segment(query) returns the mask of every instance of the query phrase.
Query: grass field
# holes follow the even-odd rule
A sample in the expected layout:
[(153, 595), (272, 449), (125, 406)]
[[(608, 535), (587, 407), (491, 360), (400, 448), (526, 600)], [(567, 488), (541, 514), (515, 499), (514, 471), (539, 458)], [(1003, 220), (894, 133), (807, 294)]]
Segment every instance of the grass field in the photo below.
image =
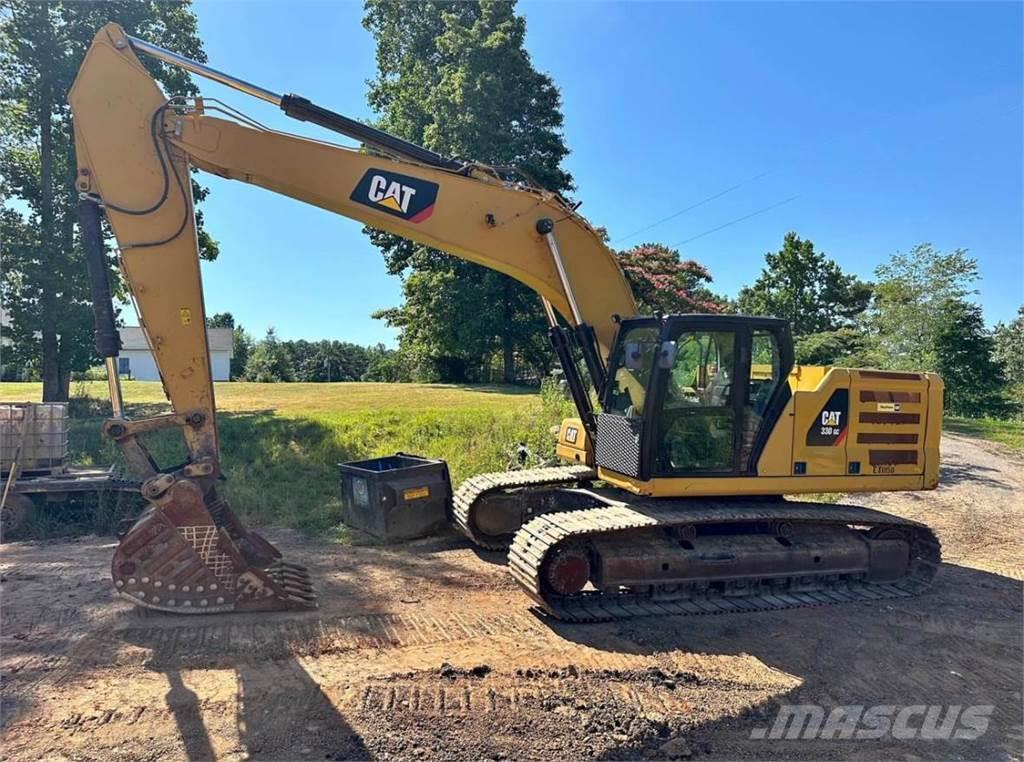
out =
[[(447, 460), (454, 484), (475, 473), (506, 469), (514, 446), (523, 441), (539, 459), (553, 453), (552, 426), (575, 411), (558, 393), (539, 394), (524, 388), (370, 383), (304, 384), (233, 383), (216, 384), (226, 493), (236, 510), (252, 525), (276, 523), (321, 534), (339, 531), (340, 509), (337, 463), (404, 451)], [(108, 413), (105, 382), (80, 382), (72, 385), (71, 461), (84, 465), (104, 465), (121, 461), (117, 448), (100, 437), (101, 422)], [(63, 514), (55, 505), (40, 514), (35, 533), (83, 530), (106, 532), (138, 507), (136, 503), (107, 497), (85, 506), (71, 504)], [(988, 439), (1024, 452), (1024, 424), (1016, 422), (946, 418), (948, 431)], [(140, 417), (170, 410), (157, 382), (126, 382), (123, 389), (131, 417)], [(146, 441), (160, 465), (180, 463), (186, 454), (176, 432), (162, 432)], [(39, 400), (42, 386), (35, 383), (1, 383), (0, 401)], [(803, 499), (836, 500), (838, 495), (813, 495)]]
[(979, 419), (953, 418), (947, 417), (944, 422), (946, 430), (951, 432), (988, 440), (1002, 444), (1019, 453), (1024, 453), (1024, 422), (1017, 420), (1001, 420), (986, 418)]
[[(572, 410), (557, 394), (543, 395), (517, 387), (464, 387), (445, 385), (354, 383), (322, 384), (277, 384), (227, 383), (216, 385), (224, 472), (228, 480), (223, 489), (238, 512), (251, 524), (275, 523), (319, 533), (331, 531), (340, 521), (337, 463), (403, 451), (446, 460), (455, 484), (473, 473), (506, 469), (512, 447), (524, 441), (539, 458), (554, 451), (550, 429)], [(81, 465), (119, 463), (118, 449), (100, 436), (106, 386), (102, 381), (72, 384), (71, 460)], [(132, 418), (168, 410), (157, 382), (125, 382), (123, 391)], [(161, 432), (146, 441), (161, 466), (182, 462), (185, 453), (176, 432)], [(104, 500), (87, 510), (94, 531), (108, 531), (132, 507)], [(0, 401), (28, 401), (40, 399), (40, 384), (4, 383), (0, 385)], [(42, 519), (38, 531), (43, 534), (53, 531)]]

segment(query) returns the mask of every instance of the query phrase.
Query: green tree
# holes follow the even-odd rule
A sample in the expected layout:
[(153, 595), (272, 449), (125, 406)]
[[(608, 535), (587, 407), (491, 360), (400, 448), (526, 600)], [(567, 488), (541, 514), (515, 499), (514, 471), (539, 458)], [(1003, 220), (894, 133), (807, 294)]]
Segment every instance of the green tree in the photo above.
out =
[(252, 351), (248, 359), (245, 369), (246, 380), (258, 382), (270, 382), (291, 381), (293, 377), (292, 359), (287, 347), (278, 339), (275, 329), (271, 327), (267, 331), (264, 339), (259, 342)]
[(391, 382), (405, 382), (411, 380), (408, 363), (404, 361), (399, 351), (386, 348), (382, 343), (368, 349), (368, 364), (361, 380), (366, 381)]
[(1020, 306), (1016, 319), (1006, 324), (999, 322), (994, 329), (995, 358), (1002, 364), (1008, 382), (1015, 385), (1024, 385), (1024, 306)]
[(1018, 415), (1024, 412), (1024, 306), (1020, 306), (1015, 319), (1009, 323), (997, 323), (993, 333), (995, 358), (1001, 365), (1008, 383), (1010, 393)]
[(349, 342), (326, 340), (314, 341), (298, 340), (282, 342), (288, 354), (293, 373), (294, 380), (305, 382), (326, 382), (357, 381), (361, 379), (367, 370), (369, 349)]
[(977, 262), (962, 249), (942, 253), (929, 243), (922, 243), (906, 253), (894, 253), (889, 262), (878, 267), (875, 272), (874, 300), (865, 320), (870, 340), (885, 367), (906, 370), (936, 370), (939, 366), (937, 338), (959, 311), (950, 307), (976, 293), (972, 285), (978, 279)]
[[(39, 284), (52, 282), (49, 261), (39, 257), (39, 229), (31, 224), (31, 220), (11, 208), (0, 208), (0, 254), (3, 258), (0, 291), (4, 312), (11, 322), (3, 328), (4, 339), (9, 341), (2, 350), (5, 373), (22, 373), (28, 378), (38, 379), (42, 377), (44, 364), (41, 348), (44, 344), (39, 321), (45, 305), (56, 331), (44, 345), (59, 350), (59, 366), (64, 372), (57, 380), (58, 387), (68, 389), (71, 370), (83, 371), (96, 363), (93, 341), (94, 327), (87, 282), (83, 276), (73, 283), (54, 284), (53, 298), (44, 300)], [(49, 398), (54, 399), (51, 385)]]
[(875, 366), (879, 364), (877, 356), (871, 352), (870, 344), (863, 331), (855, 328), (843, 327), (833, 331), (827, 331), (795, 337), (794, 344), (796, 363), (811, 365), (839, 365), (851, 367)]
[(985, 327), (981, 307), (963, 300), (955, 300), (943, 305), (940, 326), (936, 332), (934, 349), (937, 360), (937, 370), (945, 381), (945, 408), (953, 414), (975, 417), (990, 415), (1000, 416), (1006, 413), (1007, 405), (1004, 395), (1006, 383), (1001, 364), (995, 359), (995, 343), (991, 333)]
[(794, 231), (785, 235), (782, 250), (765, 254), (766, 266), (754, 284), (741, 290), (737, 302), (738, 311), (745, 314), (774, 316), (788, 320), (795, 336), (835, 331), (853, 325), (854, 321), (868, 306), (871, 296), (871, 285), (860, 280), (854, 275), (844, 273), (837, 263), (823, 253), (815, 251), (813, 242), (800, 238)]
[(616, 254), (630, 284), (639, 309), (644, 314), (672, 314), (702, 312), (723, 312), (727, 306), (726, 300), (712, 293), (708, 287), (712, 280), (710, 273), (704, 266), (692, 260), (681, 260), (679, 252), (661, 244), (646, 243)]
[(206, 318), (206, 324), (208, 328), (235, 328), (235, 321), (232, 313), (228, 312), (218, 313)]
[(232, 354), (229, 374), (231, 380), (238, 380), (244, 377), (247, 363), (255, 343), (247, 331), (240, 325), (235, 325), (235, 320), (231, 312), (224, 312), (208, 316), (206, 320), (207, 328), (232, 328)]
[[(0, 10), (0, 197), (18, 202), (4, 207), (0, 222), (0, 236), (4, 249), (4, 270), (0, 293), (13, 326), (9, 333), (13, 343), (5, 352), (5, 360), (36, 367), (43, 379), (43, 400), (67, 400), (72, 371), (82, 371), (97, 361), (92, 348), (92, 317), (83, 257), (76, 230), (77, 194), (72, 184), (76, 171), (71, 113), (66, 98), (81, 61), (97, 29), (110, 20), (119, 21), (128, 32), (205, 61), (190, 3), (125, 0), (98, 2), (46, 2), (39, 0), (3, 0)], [(151, 61), (143, 61), (169, 94), (187, 94), (195, 91), (186, 72)], [(201, 214), (197, 212), (203, 256), (211, 260), (217, 253), (216, 244), (201, 227)], [(207, 191), (193, 183), (196, 199), (202, 201)]]
[[(572, 190), (572, 178), (560, 165), (568, 151), (563, 139), (559, 92), (550, 77), (536, 71), (524, 46), (526, 25), (512, 1), (482, 0), (476, 2), (367, 0), (363, 22), (376, 41), (377, 75), (370, 83), (368, 98), (381, 128), (445, 155), (458, 156), (498, 166), (514, 166), (549, 190), (561, 192)], [(381, 249), (390, 273), (403, 275), (404, 305), (376, 314), (401, 331), (401, 348), (421, 378), (481, 378), (491, 356), (501, 357), (504, 381), (515, 380), (517, 359), (529, 362), (538, 356), (546, 325), (536, 294), (506, 276), (379, 231), (368, 230), (372, 241)]]
[(249, 358), (255, 347), (255, 342), (249, 333), (240, 324), (233, 327), (232, 344), (232, 357), (230, 363), (230, 380), (239, 380), (244, 379)]

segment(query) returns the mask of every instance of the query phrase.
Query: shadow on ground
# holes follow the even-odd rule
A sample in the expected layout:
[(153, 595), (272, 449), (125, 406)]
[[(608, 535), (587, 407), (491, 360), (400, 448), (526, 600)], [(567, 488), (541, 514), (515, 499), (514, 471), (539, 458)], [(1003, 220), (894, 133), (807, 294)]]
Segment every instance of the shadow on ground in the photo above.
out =
[[(653, 655), (678, 650), (696, 654), (753, 656), (767, 666), (800, 679), (800, 686), (765, 703), (746, 707), (734, 714), (684, 730), (689, 748), (695, 755), (732, 758), (749, 756), (795, 758), (883, 759), (896, 757), (993, 759), (1012, 758), (1012, 748), (1021, 751), (1021, 677), (1024, 585), (1018, 579), (944, 563), (930, 592), (916, 598), (753, 614), (694, 617), (644, 618), (595, 626), (547, 622), (563, 639), (608, 652)], [(968, 706), (993, 706), (988, 729), (979, 739), (894, 739), (888, 734), (878, 740), (814, 738), (751, 739), (753, 728), (770, 728), (783, 705), (814, 705), (822, 707), (826, 716), (836, 707), (939, 705), (956, 713)], [(645, 750), (643, 746), (607, 748), (605, 757), (638, 758)], [(924, 712), (913, 717), (909, 727), (920, 729)]]

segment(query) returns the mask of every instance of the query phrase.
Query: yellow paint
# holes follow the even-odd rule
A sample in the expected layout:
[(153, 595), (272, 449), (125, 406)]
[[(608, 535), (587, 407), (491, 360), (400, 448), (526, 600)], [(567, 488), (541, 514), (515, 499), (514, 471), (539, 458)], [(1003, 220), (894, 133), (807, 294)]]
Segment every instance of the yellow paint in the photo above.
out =
[(556, 446), (556, 455), (561, 458), (574, 464), (593, 465), (593, 453), (592, 444), (581, 420), (577, 418), (569, 418), (562, 421), (559, 429)]
[(827, 366), (815, 366), (795, 365), (790, 374), (789, 381), (791, 388), (794, 392), (800, 390), (813, 390), (819, 385), (831, 368)]
[(923, 477), (918, 475), (873, 476), (767, 477), (698, 477), (656, 478), (644, 481), (599, 468), (598, 477), (612, 485), (637, 494), (658, 497), (701, 497), (739, 495), (760, 495), (808, 493), (897, 491), (926, 489), (923, 483)]
[[(855, 370), (851, 372), (850, 404), (851, 408), (851, 430), (847, 440), (847, 459), (861, 463), (862, 472), (866, 474), (908, 474), (923, 475), (926, 469), (926, 426), (929, 403), (930, 380), (926, 377), (917, 378), (911, 377), (898, 379), (865, 377), (861, 371)], [(870, 464), (870, 451), (914, 451), (917, 456), (917, 464), (890, 464), (874, 466)], [(920, 395), (921, 402), (878, 403), (870, 400), (860, 401), (861, 391), (881, 391), (915, 393)], [(909, 415), (919, 415), (920, 423), (863, 423), (859, 421), (860, 415), (871, 413)], [(917, 442), (887, 443), (862, 443), (857, 440), (861, 436), (917, 436)], [(883, 409), (884, 404), (892, 405), (897, 409)], [(940, 398), (938, 403), (940, 412), (942, 403)]]
[(191, 325), (192, 317), (190, 308), (181, 308), (179, 311), (181, 323), (184, 327), (185, 326)]
[(784, 409), (767, 441), (763, 452), (758, 462), (758, 472), (764, 476), (789, 476), (792, 472), (793, 429), (795, 414), (795, 399), (791, 398)]
[(403, 491), (403, 500), (410, 501), (425, 498), (429, 496), (430, 492), (428, 485), (423, 487), (411, 488)]
[[(758, 476), (716, 476), (655, 478), (644, 481), (599, 468), (599, 477), (610, 484), (635, 493), (657, 497), (862, 492), (933, 489), (938, 484), (943, 388), (942, 379), (933, 374), (897, 379), (865, 377), (860, 370), (802, 366), (789, 376), (793, 396), (781, 414), (758, 462)], [(836, 389), (849, 389), (849, 409), (845, 437), (839, 446), (807, 446), (807, 430), (817, 421), (821, 411)], [(918, 392), (921, 396), (921, 403), (900, 402), (899, 413), (919, 413), (921, 423), (860, 423), (860, 412), (877, 412), (878, 403), (871, 400), (860, 401), (861, 391), (880, 392)], [(873, 468), (870, 462), (870, 451), (916, 451), (917, 464), (889, 464)], [(917, 436), (917, 443), (858, 443), (860, 434)], [(806, 475), (796, 475), (793, 467), (796, 462), (806, 463)], [(850, 464), (856, 462), (861, 472), (849, 474)]]
[[(794, 394), (795, 412), (793, 427), (792, 462), (805, 462), (808, 476), (833, 476), (846, 474), (847, 462), (845, 441), (836, 446), (810, 446), (806, 444), (808, 430), (819, 425), (819, 415), (823, 407), (836, 390), (850, 387), (850, 372), (846, 369), (826, 368), (814, 388), (808, 388), (812, 379), (818, 378), (818, 374), (809, 372), (814, 369), (804, 366), (800, 386)], [(791, 465), (787, 473), (794, 472)]]
[(924, 474), (924, 489), (933, 489), (938, 486), (940, 471), (940, 442), (943, 418), (944, 382), (938, 374), (932, 373), (924, 373), (928, 383), (927, 414), (925, 425), (924, 452), (925, 463)]

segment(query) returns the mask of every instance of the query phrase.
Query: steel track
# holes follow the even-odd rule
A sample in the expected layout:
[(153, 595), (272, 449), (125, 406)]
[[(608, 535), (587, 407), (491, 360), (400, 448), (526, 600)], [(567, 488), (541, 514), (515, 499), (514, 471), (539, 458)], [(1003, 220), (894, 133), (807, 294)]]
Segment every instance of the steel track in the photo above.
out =
[(454, 494), (452, 517), (457, 528), (474, 543), (483, 548), (491, 550), (505, 550), (510, 544), (475, 530), (474, 513), (486, 495), (500, 490), (562, 485), (574, 487), (597, 478), (596, 471), (588, 466), (563, 466), (559, 467), (547, 467), (481, 474), (465, 480)]
[[(769, 502), (739, 501), (699, 502), (691, 500), (639, 500), (629, 503), (611, 503), (580, 510), (542, 515), (525, 524), (515, 536), (509, 552), (509, 568), (514, 578), (543, 611), (560, 620), (575, 622), (599, 621), (658, 615), (697, 615), (759, 611), (904, 597), (919, 594), (929, 587), (941, 560), (941, 545), (932, 530), (922, 524), (863, 507), (829, 504), (791, 503), (781, 499)], [(903, 580), (882, 584), (843, 575), (804, 575), (772, 579), (729, 580), (709, 585), (694, 586), (688, 591), (659, 592), (655, 583), (640, 590), (607, 591), (587, 590), (572, 596), (558, 596), (548, 593), (540, 580), (545, 561), (560, 546), (614, 533), (700, 524), (778, 521), (862, 527), (868, 529), (897, 528), (907, 535), (912, 549), (909, 573)]]

